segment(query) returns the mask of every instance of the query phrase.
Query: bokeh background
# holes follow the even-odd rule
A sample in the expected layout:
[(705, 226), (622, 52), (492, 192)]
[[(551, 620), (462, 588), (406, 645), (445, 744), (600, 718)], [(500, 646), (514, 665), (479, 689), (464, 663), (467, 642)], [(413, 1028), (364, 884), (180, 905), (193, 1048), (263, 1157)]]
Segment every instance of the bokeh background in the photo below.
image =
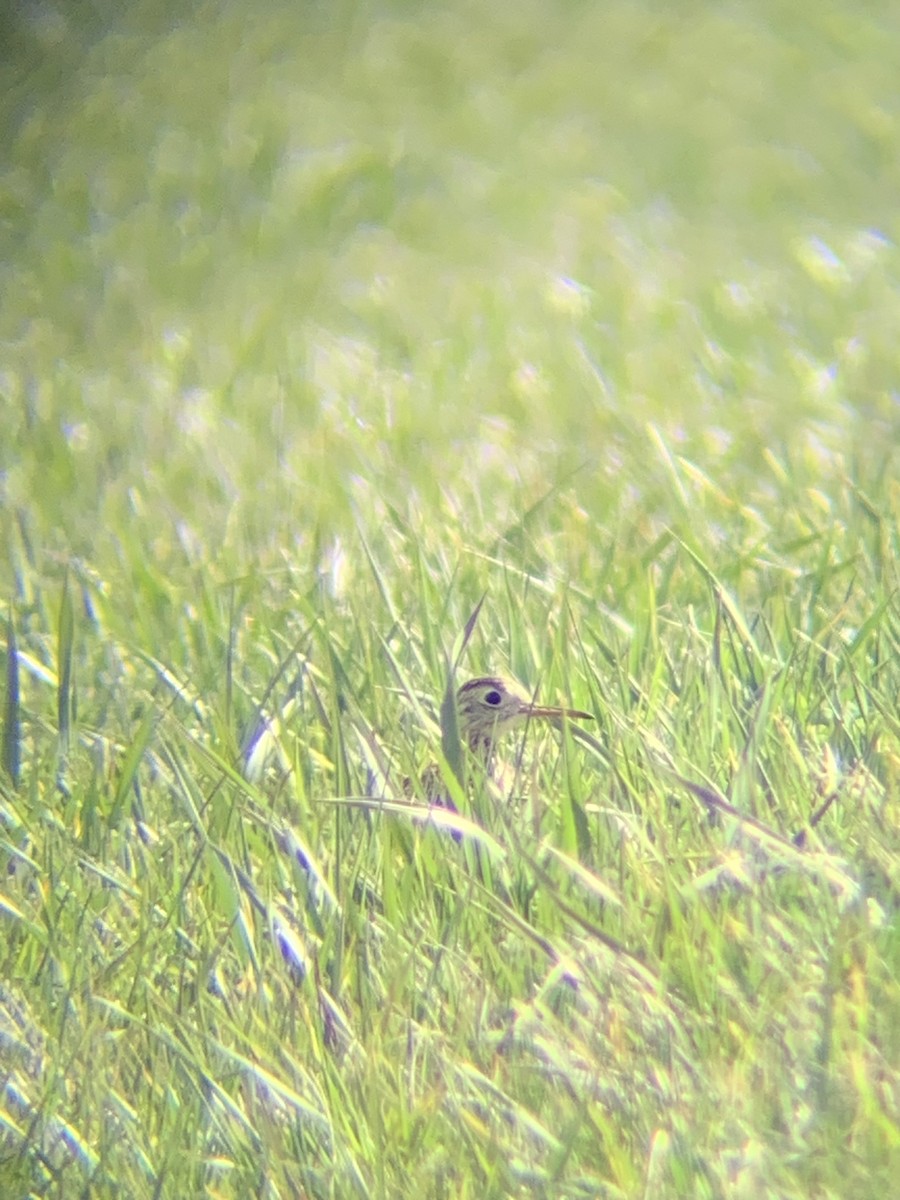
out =
[(691, 520), (675, 506), (648, 422), (670, 450), (691, 457), (737, 505), (770, 504), (779, 489), (877, 471), (896, 434), (896, 197), (899, 191), (893, 18), (883, 6), (764, 4), (303, 4), (174, 6), (144, 2), (128, 6), (22, 4), (7, 12), (4, 62), (3, 303), (6, 504), (30, 511), (40, 540), (92, 551), (125, 521), (140, 553), (178, 525), (228, 554), (263, 555), (293, 539), (343, 535), (388, 503), (477, 542), (504, 530), (550, 483), (563, 487), (592, 522), (626, 535), (634, 524)]

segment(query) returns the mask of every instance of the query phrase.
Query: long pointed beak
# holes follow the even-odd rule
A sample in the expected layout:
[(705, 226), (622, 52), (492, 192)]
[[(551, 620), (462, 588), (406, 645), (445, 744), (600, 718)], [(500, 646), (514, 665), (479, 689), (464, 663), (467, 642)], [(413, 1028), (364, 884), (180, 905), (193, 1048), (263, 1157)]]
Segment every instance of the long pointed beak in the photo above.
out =
[(560, 719), (562, 718), (584, 720), (593, 720), (593, 715), (583, 711), (569, 708), (549, 706), (531, 705), (526, 705), (523, 711), (527, 717), (532, 718)]

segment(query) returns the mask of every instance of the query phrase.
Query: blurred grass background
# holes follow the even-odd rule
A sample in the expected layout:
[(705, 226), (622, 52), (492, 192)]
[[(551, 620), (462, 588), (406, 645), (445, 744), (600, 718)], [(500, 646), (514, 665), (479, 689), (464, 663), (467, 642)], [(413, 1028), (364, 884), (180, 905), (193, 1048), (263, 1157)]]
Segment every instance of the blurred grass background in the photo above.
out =
[[(898, 1164), (897, 522), (900, 128), (900, 15), (884, 5), (565, 3), (133, 3), (8, 5), (1, 22), (0, 490), (7, 634), (2, 803), (6, 943), (0, 1036), (6, 1194), (350, 1196), (886, 1196)], [(438, 748), (437, 706), (453, 641), (487, 592), (463, 672), (503, 669), (597, 714), (595, 745), (532, 735), (523, 811), (473, 796), (472, 813), (507, 853), (494, 878), (482, 858), (406, 821), (339, 803), (372, 790), (372, 754), (413, 777)], [(750, 825), (711, 824), (663, 767), (711, 786), (789, 841), (762, 844)], [(250, 780), (242, 765), (265, 716), (276, 755)], [(802, 856), (789, 840), (826, 804)]]

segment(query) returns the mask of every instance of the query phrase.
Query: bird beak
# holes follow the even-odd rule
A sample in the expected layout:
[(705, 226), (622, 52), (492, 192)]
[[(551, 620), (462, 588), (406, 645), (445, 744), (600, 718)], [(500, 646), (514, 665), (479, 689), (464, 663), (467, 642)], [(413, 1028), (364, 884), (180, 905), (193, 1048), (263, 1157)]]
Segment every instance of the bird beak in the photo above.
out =
[(526, 705), (523, 714), (530, 718), (560, 719), (564, 718), (572, 720), (593, 720), (593, 715), (584, 711), (568, 708), (550, 706)]

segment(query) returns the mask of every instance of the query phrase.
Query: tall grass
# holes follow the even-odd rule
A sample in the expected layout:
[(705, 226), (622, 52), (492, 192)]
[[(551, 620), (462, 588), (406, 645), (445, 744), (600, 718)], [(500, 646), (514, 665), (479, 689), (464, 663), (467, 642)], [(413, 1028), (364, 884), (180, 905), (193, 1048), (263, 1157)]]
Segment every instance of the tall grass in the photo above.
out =
[[(834, 7), (801, 18), (790, 6), (521, 5), (207, 5), (186, 11), (148, 0), (123, 11), (99, 4), (19, 9), (8, 25), (3, 81), (0, 517), (6, 621), (0, 821), (3, 962), (0, 977), (0, 1193), (11, 1196), (432, 1197), (885, 1197), (897, 1172), (900, 1033), (897, 487), (897, 32), (891, 13)], [(507, 773), (460, 790), (448, 679), (504, 669), (545, 698), (591, 711), (592, 728), (529, 729), (503, 747)], [(438, 760), (462, 812), (427, 812), (405, 785)]]

